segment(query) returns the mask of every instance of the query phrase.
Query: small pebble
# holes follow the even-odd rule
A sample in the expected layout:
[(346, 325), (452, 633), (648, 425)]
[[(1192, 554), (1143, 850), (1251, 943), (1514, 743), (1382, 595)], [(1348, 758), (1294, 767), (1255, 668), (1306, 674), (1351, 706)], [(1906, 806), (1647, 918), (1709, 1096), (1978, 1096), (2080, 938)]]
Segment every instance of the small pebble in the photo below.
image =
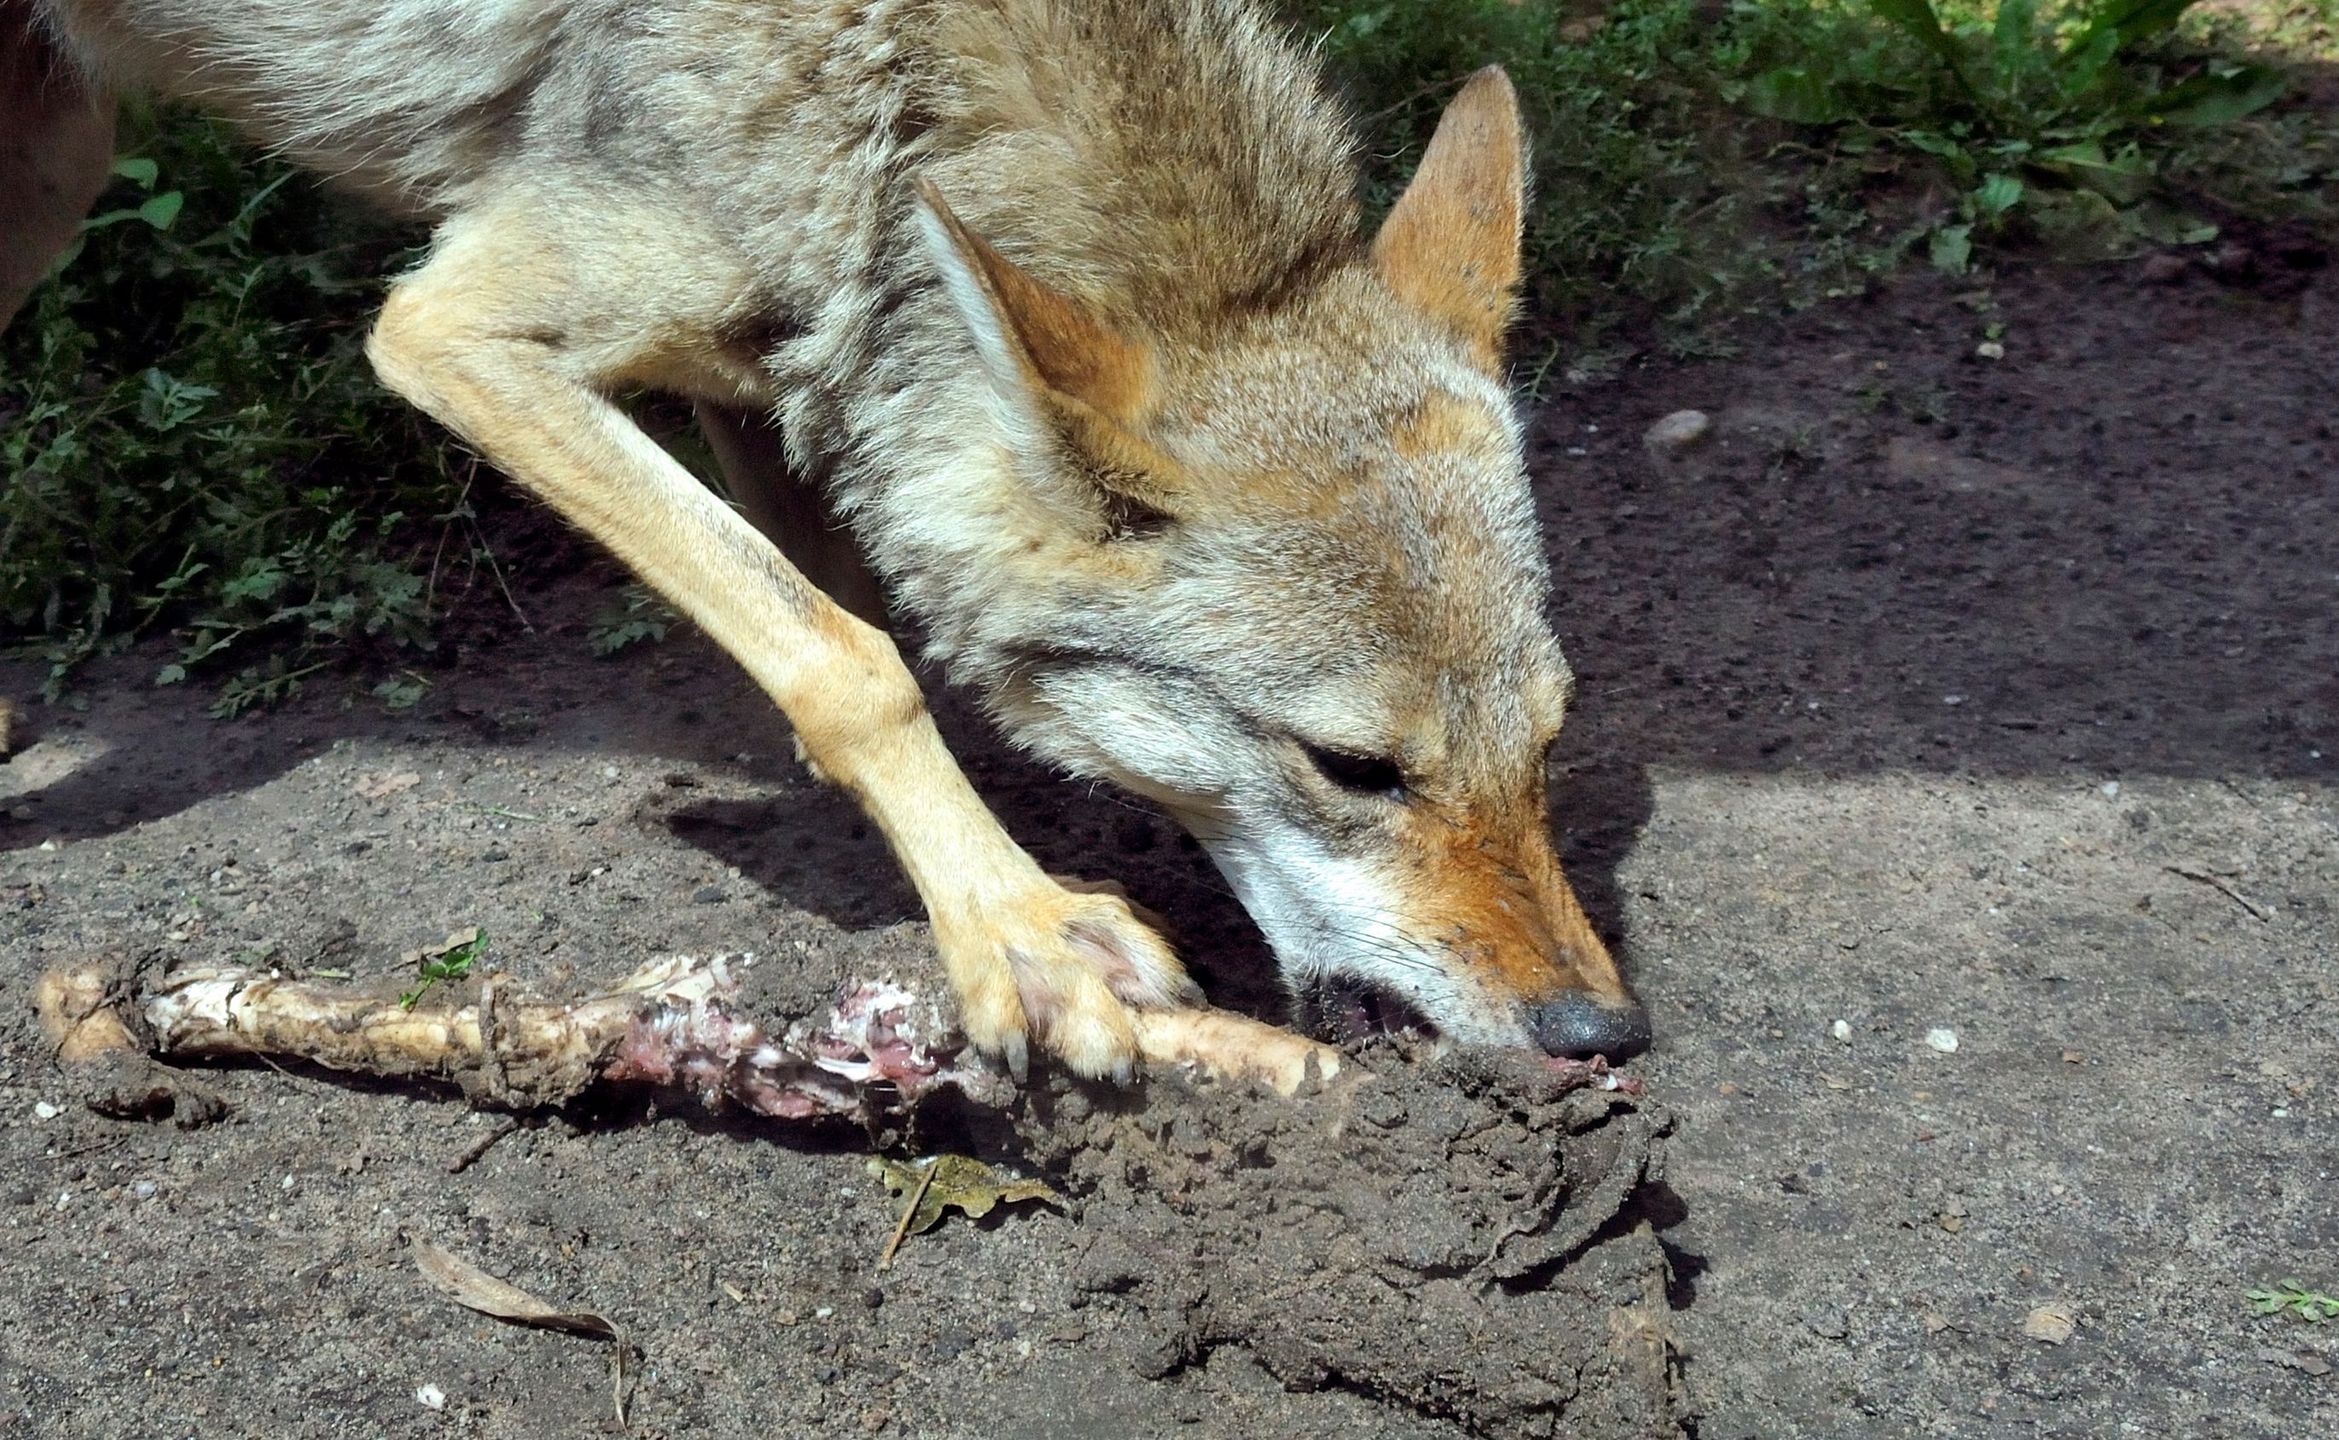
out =
[(44, 1121), (55, 1118), (62, 1113), (62, 1107), (44, 1100), (36, 1102), (32, 1109), (36, 1119)]
[(297, 1177), (291, 1174), (287, 1174), (281, 1179), (280, 1188), (284, 1191), (289, 1192), (295, 1189), (297, 1185)]
[(2006, 353), (2004, 345), (1997, 341), (1984, 341), (1977, 345), (1975, 353), (1979, 358), (1993, 361), (2002, 360)]
[(153, 1198), (157, 1191), (157, 1185), (152, 1180), (141, 1180), (134, 1183), (131, 1191), (136, 1199), (144, 1201)]
[(1959, 1037), (1954, 1029), (1946, 1027), (1936, 1027), (1928, 1030), (1925, 1036), (1925, 1043), (1931, 1048), (1944, 1054), (1955, 1053), (1959, 1047)]
[(2108, 798), (2117, 797), (2120, 792), (2120, 784), (2116, 781), (2105, 782), (2101, 787), (2101, 793)]
[(605, 765), (601, 772), (603, 778), (613, 780), (619, 778), (621, 772), (618, 767), (611, 765)]
[(1843, 1019), (1839, 1019), (1833, 1022), (1830, 1032), (1834, 1039), (1841, 1041), (1849, 1041), (1852, 1036), (1852, 1028), (1848, 1021)]
[(1669, 456), (1683, 453), (1707, 438), (1713, 428), (1711, 418), (1702, 412), (1691, 408), (1670, 413), (1654, 422), (1643, 435), (1644, 446), (1654, 455)]
[(446, 1396), (442, 1389), (434, 1384), (425, 1384), (415, 1388), (414, 1397), (425, 1408), (435, 1411), (442, 1411), (446, 1403)]
[(2075, 1332), (2078, 1317), (2077, 1306), (2068, 1301), (2052, 1301), (2032, 1309), (2023, 1322), (2022, 1333), (2029, 1338), (2051, 1345), (2061, 1345), (2068, 1342)]

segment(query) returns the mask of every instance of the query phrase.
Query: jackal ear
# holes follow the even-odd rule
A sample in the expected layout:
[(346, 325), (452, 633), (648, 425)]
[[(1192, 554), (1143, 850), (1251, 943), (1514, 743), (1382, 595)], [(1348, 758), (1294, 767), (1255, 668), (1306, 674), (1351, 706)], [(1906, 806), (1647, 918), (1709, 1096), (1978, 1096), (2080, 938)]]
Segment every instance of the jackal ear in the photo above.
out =
[(1524, 144), (1515, 91), (1499, 65), (1477, 71), (1446, 109), (1413, 179), (1384, 222), (1372, 245), (1372, 262), (1379, 275), (1401, 299), (1447, 324), (1467, 341), (1487, 369), (1499, 368), (1501, 347), (1521, 273), (1520, 251), (1524, 193)]
[(931, 180), (916, 180), (920, 219), (933, 260), (996, 382), (1011, 390), (1069, 405), (1111, 425), (1134, 427), (1147, 408), (1152, 385), (1152, 358), (1148, 349), (1125, 338), (1080, 302), (1024, 271), (964, 224), (953, 212)]

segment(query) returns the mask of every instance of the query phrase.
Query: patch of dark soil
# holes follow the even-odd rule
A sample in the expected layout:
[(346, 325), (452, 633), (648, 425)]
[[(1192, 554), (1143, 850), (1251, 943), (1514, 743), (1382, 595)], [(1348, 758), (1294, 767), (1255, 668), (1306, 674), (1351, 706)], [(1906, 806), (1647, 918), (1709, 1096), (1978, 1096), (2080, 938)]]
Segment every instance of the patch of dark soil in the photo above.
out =
[(1237, 1345), (1291, 1390), (1343, 1389), (1406, 1412), (1451, 1419), (1472, 1435), (1668, 1434), (1676, 1423), (1663, 1256), (1649, 1227), (1631, 1216), (1631, 1197), (1648, 1180), (1659, 1119), (1611, 1096), (1580, 1093), (1558, 1103), (1522, 1103), (1397, 1070), (1308, 1104), (1262, 1106), (1204, 1085), (1156, 1084), (1135, 1110), (1068, 1096), (1029, 1137), (1035, 1156), (1063, 1172), (1093, 1213), (1111, 1214), (1074, 1264), (1075, 1291), (1141, 1377), (1165, 1378)]

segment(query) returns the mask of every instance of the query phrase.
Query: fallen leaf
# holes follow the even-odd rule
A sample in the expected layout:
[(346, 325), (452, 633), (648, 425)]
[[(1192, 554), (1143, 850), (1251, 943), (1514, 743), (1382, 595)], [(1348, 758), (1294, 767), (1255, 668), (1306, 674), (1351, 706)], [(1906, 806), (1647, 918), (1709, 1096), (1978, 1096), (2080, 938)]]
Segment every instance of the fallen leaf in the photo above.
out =
[(552, 1329), (613, 1342), (613, 1397), (615, 1416), (621, 1432), (627, 1428), (627, 1345), (619, 1329), (605, 1317), (590, 1311), (563, 1310), (495, 1277), (429, 1241), (415, 1240), (415, 1265), (426, 1280), (461, 1305), (500, 1320), (538, 1328)]
[(499, 1319), (540, 1328), (557, 1329), (594, 1338), (618, 1340), (621, 1334), (609, 1320), (594, 1312), (562, 1310), (487, 1273), (429, 1241), (415, 1241), (415, 1266), (433, 1285), (464, 1306)]
[(878, 1158), (870, 1164), (891, 1192), (903, 1196), (922, 1189), (905, 1233), (923, 1234), (939, 1223), (947, 1209), (956, 1207), (971, 1218), (980, 1218), (1000, 1204), (1040, 1201), (1061, 1205), (1062, 1197), (1043, 1181), (1004, 1176), (989, 1165), (967, 1156), (946, 1155), (905, 1163)]
[(2071, 1338), (2077, 1326), (2077, 1307), (2069, 1301), (2051, 1301), (2031, 1309), (2023, 1322), (2022, 1333), (2028, 1337), (2048, 1344), (2061, 1345)]
[(377, 800), (387, 798), (419, 785), (422, 778), (417, 771), (371, 773), (361, 776), (352, 787), (353, 792), (362, 799)]

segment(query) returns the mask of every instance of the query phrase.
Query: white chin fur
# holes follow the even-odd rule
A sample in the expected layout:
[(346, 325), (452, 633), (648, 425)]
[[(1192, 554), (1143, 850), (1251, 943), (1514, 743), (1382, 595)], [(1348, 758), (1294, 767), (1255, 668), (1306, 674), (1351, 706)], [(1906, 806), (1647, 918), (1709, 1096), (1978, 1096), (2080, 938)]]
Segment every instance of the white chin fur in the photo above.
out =
[(1223, 834), (1197, 833), (1245, 907), (1267, 936), (1287, 988), (1300, 989), (1315, 981), (1346, 977), (1378, 986), (1403, 999), (1449, 1038), (1483, 1046), (1526, 1044), (1528, 1038), (1510, 1003), (1489, 996), (1471, 980), (1454, 974), (1443, 954), (1406, 936), (1390, 906), (1387, 891), (1363, 864), (1329, 854), (1314, 835), (1282, 825), (1263, 831), (1236, 822)]

